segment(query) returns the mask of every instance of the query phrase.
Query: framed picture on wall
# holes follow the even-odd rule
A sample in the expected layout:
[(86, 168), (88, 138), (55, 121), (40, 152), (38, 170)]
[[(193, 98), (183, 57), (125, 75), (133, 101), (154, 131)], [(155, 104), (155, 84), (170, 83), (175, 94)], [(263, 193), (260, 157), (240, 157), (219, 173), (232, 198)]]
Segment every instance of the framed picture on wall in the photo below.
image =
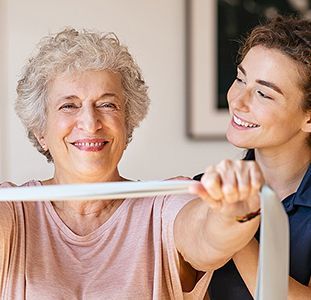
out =
[(295, 14), (305, 18), (311, 18), (311, 5), (309, 0), (214, 0), (210, 1), (202, 0), (186, 0), (186, 24), (187, 78), (187, 135), (195, 139), (224, 139), (229, 117), (226, 96), (228, 90), (236, 75), (236, 57), (242, 37), (246, 35), (249, 30), (264, 20), (275, 17), (278, 13), (285, 14)]

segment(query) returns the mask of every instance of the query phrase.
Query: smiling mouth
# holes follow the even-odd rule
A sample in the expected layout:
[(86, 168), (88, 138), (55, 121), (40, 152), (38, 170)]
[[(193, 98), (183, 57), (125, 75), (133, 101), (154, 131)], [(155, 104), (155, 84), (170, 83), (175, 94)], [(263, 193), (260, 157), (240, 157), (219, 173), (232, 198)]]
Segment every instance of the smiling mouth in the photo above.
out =
[(250, 128), (257, 128), (261, 126), (257, 124), (244, 121), (237, 117), (238, 116), (233, 115), (233, 118), (232, 119), (234, 124), (238, 125), (239, 127)]
[(105, 146), (107, 143), (108, 145), (108, 141), (98, 142), (93, 142), (78, 141), (76, 142), (71, 143), (71, 144), (80, 150), (84, 151), (95, 152), (101, 151)]

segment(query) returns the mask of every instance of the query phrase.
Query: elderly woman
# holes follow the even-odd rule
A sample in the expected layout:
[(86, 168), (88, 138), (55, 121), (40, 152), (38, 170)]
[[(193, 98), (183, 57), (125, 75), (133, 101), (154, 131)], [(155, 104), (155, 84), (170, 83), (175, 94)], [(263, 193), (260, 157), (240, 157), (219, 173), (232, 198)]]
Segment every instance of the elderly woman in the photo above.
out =
[[(287, 17), (279, 17), (265, 24), (258, 26), (250, 33), (245, 42), (241, 47), (236, 78), (229, 90), (227, 96), (231, 118), (227, 131), (227, 140), (235, 146), (248, 149), (246, 157), (244, 161), (228, 161), (222, 165), (222, 171), (231, 176), (231, 183), (227, 182), (233, 191), (231, 198), (239, 197), (237, 186), (243, 182), (246, 186), (249, 179), (243, 167), (248, 164), (247, 160), (256, 161), (262, 171), (267, 184), (275, 190), (282, 202), (289, 218), (290, 230), (290, 270), (288, 299), (297, 300), (311, 299), (311, 150), (311, 24), (310, 20), (303, 20)], [(214, 273), (209, 288), (211, 300), (242, 300), (252, 299), (255, 292), (258, 252), (258, 241), (254, 238), (248, 246), (237, 253), (232, 260)], [(206, 174), (215, 172), (213, 167)], [(226, 289), (222, 288), (225, 283)]]
[[(259, 170), (252, 161), (248, 166), (253, 182), (252, 189), (238, 202), (228, 202), (225, 196), (215, 199), (208, 196), (205, 188), (215, 184), (215, 178), (208, 176), (191, 191), (205, 198), (200, 200), (196, 195), (170, 196), (102, 201), (10, 202), (0, 202), (0, 283), (2, 299), (183, 299), (203, 299), (213, 270), (222, 265), (237, 251), (246, 245), (257, 230), (258, 218), (242, 224), (237, 222), (234, 216), (241, 212), (241, 205), (246, 212), (258, 209), (258, 191), (263, 181)], [(16, 111), (28, 131), (29, 138), (34, 145), (55, 166), (54, 176), (48, 180), (27, 182), (23, 186), (41, 186), (61, 184), (124, 181), (128, 180), (119, 174), (118, 165), (123, 153), (132, 137), (133, 131), (146, 114), (149, 102), (147, 90), (139, 69), (125, 46), (121, 45), (114, 35), (67, 29), (62, 32), (44, 39), (39, 46), (38, 51), (28, 62), (17, 88)], [(225, 173), (217, 189), (226, 196), (226, 178)], [(3, 183), (1, 187), (14, 186), (10, 183)], [(254, 192), (255, 196), (247, 197)]]

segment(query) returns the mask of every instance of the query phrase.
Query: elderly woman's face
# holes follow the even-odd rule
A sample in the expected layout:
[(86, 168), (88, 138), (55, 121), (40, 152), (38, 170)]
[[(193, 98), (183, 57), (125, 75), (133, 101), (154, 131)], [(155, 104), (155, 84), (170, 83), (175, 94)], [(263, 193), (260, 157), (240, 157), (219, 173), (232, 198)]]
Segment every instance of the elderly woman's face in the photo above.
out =
[(127, 144), (127, 133), (125, 121), (125, 106), (120, 74), (105, 71), (87, 71), (80, 73), (64, 74), (57, 77), (51, 82), (48, 92), (48, 104), (47, 125), (43, 139), (53, 158), (55, 166), (56, 175), (60, 177), (64, 174), (68, 175), (79, 176), (83, 179), (88, 178), (96, 180), (118, 180), (117, 165)]

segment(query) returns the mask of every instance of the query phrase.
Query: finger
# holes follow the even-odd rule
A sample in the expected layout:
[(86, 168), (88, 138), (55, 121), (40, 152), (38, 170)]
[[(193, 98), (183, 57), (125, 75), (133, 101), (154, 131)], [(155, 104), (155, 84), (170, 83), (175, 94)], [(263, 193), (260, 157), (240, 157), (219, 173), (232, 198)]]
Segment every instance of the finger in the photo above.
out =
[(252, 187), (251, 191), (251, 195), (248, 202), (249, 207), (251, 212), (257, 211), (260, 207), (260, 190), (262, 186), (264, 183), (264, 178), (260, 168), (259, 168), (258, 164), (254, 161), (252, 161), (250, 166), (249, 172), (250, 176), (251, 186)]
[(232, 203), (239, 201), (239, 197), (237, 186), (237, 181), (235, 172), (233, 166), (233, 162), (229, 160), (223, 160), (216, 168), (218, 173), (219, 173), (222, 185), (223, 202)]
[(202, 186), (200, 182), (193, 182), (193, 184), (191, 184), (189, 188), (189, 192), (192, 194), (194, 194), (198, 196), (203, 199), (206, 197), (208, 197), (208, 194), (206, 190)]
[(189, 187), (189, 191), (190, 193), (198, 195), (202, 200), (207, 202), (211, 208), (218, 208), (220, 207), (220, 203), (212, 198), (209, 194), (205, 188), (200, 182), (197, 182), (195, 183)]
[(222, 188), (222, 184), (221, 179), (218, 173), (214, 167), (208, 167), (205, 172), (201, 179), (201, 182), (205, 189), (207, 190), (210, 197), (217, 201), (222, 199), (223, 197)]
[(249, 168), (250, 170), (250, 165), (245, 161), (237, 161), (235, 165), (235, 176), (237, 181), (238, 195), (238, 199), (241, 201), (247, 200), (250, 197), (252, 189), (251, 184), (250, 175)]
[(262, 185), (263, 179), (261, 171), (258, 165), (255, 161), (241, 161), (236, 164), (237, 172), (236, 170), (236, 175), (238, 183), (238, 187), (240, 196), (240, 200), (245, 202), (245, 212), (251, 212), (256, 211), (260, 208), (260, 203), (259, 192)]
[(250, 162), (251, 164), (250, 171), (249, 169), (251, 183), (252, 189), (251, 193), (254, 195), (258, 194), (261, 188), (264, 183), (264, 178), (262, 173), (257, 163), (255, 162)]

